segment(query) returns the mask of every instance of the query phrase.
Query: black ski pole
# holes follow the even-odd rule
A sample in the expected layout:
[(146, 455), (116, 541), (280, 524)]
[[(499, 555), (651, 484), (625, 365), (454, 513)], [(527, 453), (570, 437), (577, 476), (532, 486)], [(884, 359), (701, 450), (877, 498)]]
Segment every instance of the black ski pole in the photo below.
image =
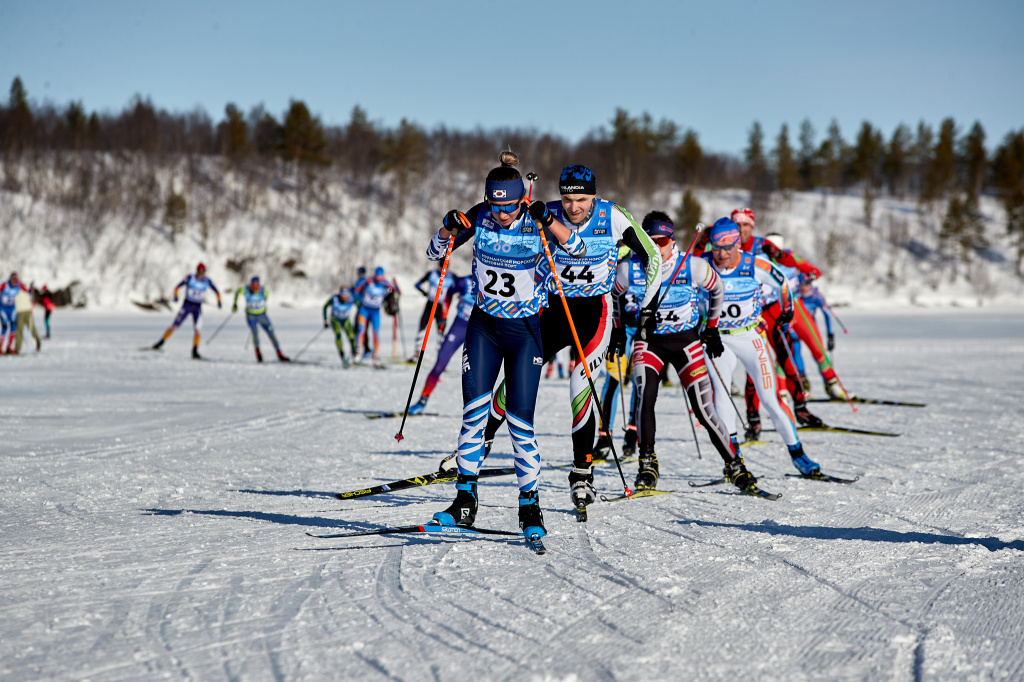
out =
[(686, 406), (689, 419), (698, 455), (698, 459), (702, 459), (702, 456), (693, 420), (693, 414), (691, 410), (685, 385), (683, 385), (682, 390), (684, 397), (684, 402)]
[(218, 327), (211, 336), (207, 339), (206, 343), (207, 347), (218, 334), (226, 325), (232, 318), (236, 311), (232, 311)]
[(317, 332), (303, 348), (292, 358), (292, 362), (295, 362), (312, 344), (322, 333), (328, 327), (321, 327)]

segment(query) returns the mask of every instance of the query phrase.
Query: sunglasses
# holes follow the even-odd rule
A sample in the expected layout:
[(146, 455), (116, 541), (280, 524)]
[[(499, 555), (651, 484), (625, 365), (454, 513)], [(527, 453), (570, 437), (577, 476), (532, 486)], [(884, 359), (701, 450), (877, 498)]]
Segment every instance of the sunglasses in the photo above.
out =
[(664, 236), (656, 236), (651, 238), (653, 242), (660, 246), (664, 246), (667, 245), (673, 241), (672, 238)]
[(491, 203), (487, 203), (491, 212), (496, 214), (503, 213), (512, 213), (519, 209), (521, 202), (517, 201), (515, 203), (504, 205), (496, 205)]
[(719, 245), (711, 244), (711, 249), (714, 251), (730, 251), (738, 247), (739, 245), (738, 243), (734, 243), (730, 245)]

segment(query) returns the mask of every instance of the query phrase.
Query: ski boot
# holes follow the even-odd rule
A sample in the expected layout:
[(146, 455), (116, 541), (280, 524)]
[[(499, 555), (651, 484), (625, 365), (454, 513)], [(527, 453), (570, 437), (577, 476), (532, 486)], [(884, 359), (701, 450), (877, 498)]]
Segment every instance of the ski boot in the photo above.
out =
[(519, 525), (526, 539), (541, 538), (547, 534), (544, 525), (542, 512), (539, 505), (538, 491), (525, 492), (521, 491), (519, 495)]
[(723, 470), (723, 477), (742, 491), (746, 491), (756, 486), (757, 480), (746, 468), (742, 456), (737, 455), (733, 460), (725, 462)]
[(651, 490), (655, 489), (659, 477), (659, 473), (657, 457), (653, 451), (649, 453), (641, 453), (638, 459), (639, 464), (638, 473), (635, 479), (634, 487), (637, 491), (642, 490)]
[(347, 369), (351, 366), (351, 362), (349, 358), (345, 356), (343, 351), (339, 350), (339, 354), (343, 367)]
[(456, 483), (457, 494), (452, 504), (444, 511), (435, 513), (429, 525), (452, 526), (457, 525), (467, 527), (472, 526), (475, 521), (478, 506), (477, 485), (478, 476), (459, 474)]
[(277, 352), (277, 357), (280, 362), (290, 362), (290, 359), (286, 356), (278, 349)]
[(612, 449), (613, 445), (610, 435), (602, 432), (599, 435), (593, 450), (593, 458), (595, 461), (600, 460), (607, 460), (612, 458)]
[(838, 378), (834, 378), (826, 382), (826, 391), (830, 398), (836, 400), (843, 400), (847, 399), (847, 395), (839, 384)]
[(191, 355), (192, 359), (201, 360), (202, 358), (198, 351), (198, 347), (197, 346), (193, 346)]
[(636, 427), (631, 424), (624, 437), (622, 451), (623, 459), (631, 458), (636, 456), (637, 448), (637, 439), (638, 439)]
[(801, 375), (801, 383), (805, 393), (809, 395), (811, 391), (811, 385), (810, 381), (806, 375)]
[(421, 414), (424, 410), (427, 404), (428, 399), (425, 397), (421, 397), (421, 399), (409, 407), (408, 413), (410, 416), (415, 415)]
[[(159, 340), (154, 344), (150, 347), (154, 350), (158, 350), (161, 349), (165, 342), (165, 339), (162, 338)], [(0, 344), (0, 349), (2, 349), (2, 344)]]
[(258, 363), (263, 363), (263, 359), (261, 351), (259, 348), (255, 349), (255, 356)]
[(747, 416), (748, 425), (745, 434), (745, 441), (758, 441), (761, 434), (762, 427), (759, 413), (748, 411)]
[(568, 476), (568, 480), (570, 485), (570, 494), (573, 505), (579, 510), (596, 501), (596, 490), (593, 484), (593, 465), (589, 465), (585, 467), (577, 467), (575, 463)]
[(805, 400), (794, 401), (794, 415), (801, 426), (814, 427), (820, 427), (824, 426), (824, 422), (819, 418), (808, 410)]
[(820, 466), (809, 458), (804, 452), (801, 444), (798, 443), (789, 449), (793, 464), (798, 470), (802, 476), (809, 477), (813, 477), (820, 474)]

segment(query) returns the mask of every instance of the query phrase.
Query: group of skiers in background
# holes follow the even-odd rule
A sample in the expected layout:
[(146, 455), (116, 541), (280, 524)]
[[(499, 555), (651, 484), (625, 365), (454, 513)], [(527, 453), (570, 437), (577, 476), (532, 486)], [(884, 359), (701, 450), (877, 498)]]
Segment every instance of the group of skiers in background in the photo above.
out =
[(42, 342), (36, 326), (34, 313), (36, 305), (41, 305), (44, 311), (45, 338), (51, 338), (50, 321), (51, 315), (56, 306), (51, 293), (46, 285), (37, 290), (31, 282), (27, 287), (21, 280), (17, 272), (12, 272), (6, 280), (0, 283), (0, 354), (17, 355), (21, 353), (25, 332), (29, 331), (34, 339), (37, 353), (41, 350)]

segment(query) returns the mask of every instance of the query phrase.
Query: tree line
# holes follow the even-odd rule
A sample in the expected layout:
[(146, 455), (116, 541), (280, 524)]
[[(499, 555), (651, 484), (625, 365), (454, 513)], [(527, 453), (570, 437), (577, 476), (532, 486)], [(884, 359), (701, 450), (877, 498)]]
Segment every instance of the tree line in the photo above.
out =
[(969, 262), (971, 252), (986, 246), (978, 203), (982, 194), (997, 196), (1007, 212), (1006, 228), (1015, 243), (1018, 275), (1024, 263), (1024, 129), (1010, 133), (990, 154), (980, 121), (965, 129), (947, 117), (936, 128), (923, 120), (913, 128), (901, 123), (888, 135), (865, 120), (849, 142), (834, 119), (820, 136), (810, 120), (801, 121), (793, 139), (786, 123), (770, 141), (758, 121), (751, 124), (742, 158), (703, 149), (697, 132), (668, 120), (618, 109), (611, 121), (574, 144), (563, 137), (520, 129), (457, 131), (442, 126), (429, 131), (405, 118), (392, 128), (374, 122), (363, 108), (355, 106), (346, 125), (326, 125), (300, 100), (292, 100), (279, 117), (258, 104), (247, 111), (228, 103), (219, 122), (202, 109), (172, 113), (137, 95), (120, 113), (88, 112), (82, 102), (31, 106), (22, 80), (14, 78), (6, 106), (0, 106), (0, 149), (5, 161), (4, 189), (16, 189), (20, 181), (11, 170), (21, 158), (46, 152), (106, 152), (128, 157), (221, 157), (229, 170), (259, 174), (264, 181), (282, 171), (294, 179), (299, 200), (315, 201), (318, 183), (325, 174), (343, 179), (358, 196), (380, 195), (400, 217), (411, 201), (425, 201), (430, 192), (421, 191), (431, 175), (441, 171), (449, 178), (477, 178), (494, 164), (496, 150), (510, 145), (544, 178), (557, 178), (564, 163), (585, 163), (596, 171), (604, 193), (626, 203), (639, 202), (670, 186), (687, 188), (678, 216), (688, 219), (701, 213), (691, 189), (747, 188), (754, 209), (767, 209), (774, 196), (787, 199), (793, 191), (862, 192), (866, 224), (871, 229), (872, 203), (881, 195), (916, 198), (923, 207), (946, 202), (939, 244)]

